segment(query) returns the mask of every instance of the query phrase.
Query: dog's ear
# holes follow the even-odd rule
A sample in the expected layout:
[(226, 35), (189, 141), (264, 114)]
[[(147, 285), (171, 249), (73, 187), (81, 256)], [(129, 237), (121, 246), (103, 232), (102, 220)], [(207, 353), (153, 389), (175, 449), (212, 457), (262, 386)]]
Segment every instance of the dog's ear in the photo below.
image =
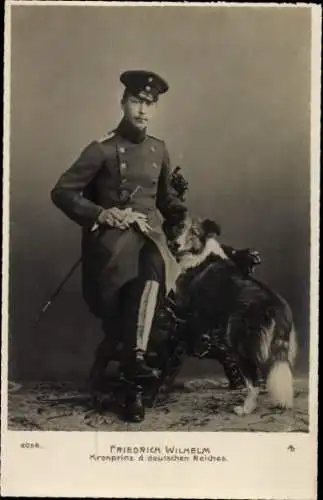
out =
[(218, 236), (222, 235), (221, 234), (221, 227), (214, 221), (209, 219), (205, 219), (204, 221), (203, 219), (202, 226), (203, 230), (207, 235), (211, 234), (215, 234)]

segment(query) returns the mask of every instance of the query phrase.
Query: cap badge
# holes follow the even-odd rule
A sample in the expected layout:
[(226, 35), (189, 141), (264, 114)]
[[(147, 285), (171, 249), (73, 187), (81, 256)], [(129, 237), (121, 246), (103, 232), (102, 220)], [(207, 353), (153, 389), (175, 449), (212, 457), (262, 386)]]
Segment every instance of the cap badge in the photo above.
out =
[(141, 91), (145, 91), (148, 93), (152, 93), (154, 98), (157, 100), (158, 96), (168, 91), (169, 85), (163, 78), (156, 74), (152, 72), (144, 70), (130, 70), (123, 72), (120, 76), (120, 80), (130, 92), (137, 96)]

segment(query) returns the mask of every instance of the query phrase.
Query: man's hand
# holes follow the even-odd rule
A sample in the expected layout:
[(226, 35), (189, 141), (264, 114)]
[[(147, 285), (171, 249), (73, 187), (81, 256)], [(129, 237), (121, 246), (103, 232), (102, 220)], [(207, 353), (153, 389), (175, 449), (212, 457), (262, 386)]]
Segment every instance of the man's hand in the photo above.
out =
[(260, 254), (257, 250), (251, 249), (247, 249), (248, 254), (249, 258), (253, 265), (257, 265), (261, 264), (261, 258)]
[(248, 274), (252, 274), (255, 266), (261, 264), (261, 259), (260, 254), (257, 250), (246, 248), (248, 249), (237, 250), (232, 257), (237, 266), (242, 270), (246, 271)]
[(138, 212), (135, 212), (136, 216), (136, 218), (134, 222), (134, 225), (138, 230), (144, 234), (148, 234), (148, 233), (151, 229), (151, 227), (148, 222), (148, 220), (146, 216)]
[(184, 177), (179, 166), (177, 166), (173, 171), (171, 175), (171, 182), (172, 186), (175, 190), (177, 193), (180, 200), (184, 201), (186, 191), (187, 191), (189, 186), (188, 183)]
[(126, 210), (122, 210), (117, 207), (113, 207), (108, 209), (104, 209), (99, 215), (98, 220), (98, 224), (101, 225), (112, 227), (119, 227), (125, 220), (126, 216), (128, 212)]
[(134, 225), (142, 232), (146, 234), (149, 231), (150, 227), (147, 221), (147, 217), (146, 215), (136, 211), (133, 211), (132, 208), (120, 209), (117, 207), (112, 207), (112, 208), (103, 210), (100, 214), (98, 220), (98, 224), (123, 230), (127, 229), (131, 226)]
[(136, 211), (131, 210), (127, 215), (123, 223), (128, 225), (128, 228), (131, 224), (132, 225), (141, 231), (142, 233), (147, 234), (151, 228), (149, 224), (148, 223), (147, 217), (146, 215)]

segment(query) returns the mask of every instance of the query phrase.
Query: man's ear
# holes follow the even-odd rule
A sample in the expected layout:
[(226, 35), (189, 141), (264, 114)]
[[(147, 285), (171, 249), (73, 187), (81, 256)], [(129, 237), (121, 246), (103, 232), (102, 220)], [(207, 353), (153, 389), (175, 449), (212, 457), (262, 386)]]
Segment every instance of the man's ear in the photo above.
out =
[(202, 225), (203, 229), (207, 235), (211, 234), (215, 234), (218, 236), (222, 235), (221, 234), (221, 227), (214, 221), (209, 219), (205, 219), (204, 221), (203, 219)]

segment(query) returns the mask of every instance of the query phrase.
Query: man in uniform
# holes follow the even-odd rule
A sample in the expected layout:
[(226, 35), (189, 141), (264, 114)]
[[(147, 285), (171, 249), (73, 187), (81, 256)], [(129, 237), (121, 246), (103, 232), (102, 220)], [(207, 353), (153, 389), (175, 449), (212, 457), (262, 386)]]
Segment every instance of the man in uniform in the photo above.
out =
[[(78, 159), (60, 178), (51, 192), (52, 202), (71, 219), (82, 227), (82, 284), (84, 298), (92, 313), (101, 319), (105, 337), (97, 351), (92, 376), (92, 382), (101, 377), (108, 360), (115, 358), (115, 351), (120, 340), (123, 344), (123, 371), (126, 378), (133, 382), (132, 387), (136, 387), (136, 380), (146, 376), (151, 377), (155, 375), (146, 363), (145, 358), (152, 323), (160, 298), (164, 295), (171, 280), (172, 266), (175, 262), (168, 249), (166, 238), (162, 229), (162, 222), (184, 214), (187, 208), (179, 199), (170, 182), (170, 162), (168, 153), (164, 142), (147, 134), (147, 124), (155, 111), (159, 96), (170, 88), (165, 80), (153, 72), (140, 70), (125, 71), (119, 78), (125, 87), (121, 102), (123, 116), (117, 128), (103, 141), (93, 141), (84, 149)], [(141, 421), (145, 417), (141, 393), (135, 390), (127, 392), (125, 417), (131, 421)]]

